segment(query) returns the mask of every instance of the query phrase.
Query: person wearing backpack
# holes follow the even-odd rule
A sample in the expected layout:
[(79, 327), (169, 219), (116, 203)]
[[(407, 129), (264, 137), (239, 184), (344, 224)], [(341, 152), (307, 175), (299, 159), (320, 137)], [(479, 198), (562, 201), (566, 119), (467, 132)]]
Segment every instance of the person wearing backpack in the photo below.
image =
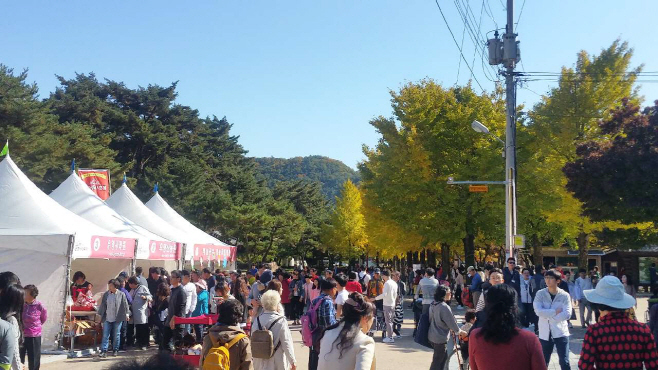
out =
[(203, 338), (202, 353), (199, 366), (203, 370), (253, 370), (251, 347), (250, 339), (239, 326), (243, 316), (243, 308), (241, 303), (236, 300), (229, 300), (218, 306), (217, 310), (219, 315), (217, 324), (210, 328), (207, 335)]
[[(318, 370), (319, 344), (322, 335), (325, 329), (337, 323), (336, 316), (336, 312), (333, 304), (333, 300), (337, 293), (337, 282), (333, 279), (326, 279), (321, 282), (321, 289), (322, 293), (312, 302), (307, 315), (314, 313), (315, 320), (309, 323), (312, 327), (312, 344), (309, 353), (309, 370)], [(302, 328), (302, 334), (304, 334), (304, 328)], [(302, 320), (303, 325), (306, 320)]]
[(292, 336), (286, 318), (278, 310), (280, 304), (281, 298), (280, 294), (274, 290), (269, 290), (262, 295), (260, 302), (264, 310), (255, 320), (252, 324), (251, 331), (251, 345), (254, 369), (257, 370), (296, 370), (296, 361), (294, 353)]

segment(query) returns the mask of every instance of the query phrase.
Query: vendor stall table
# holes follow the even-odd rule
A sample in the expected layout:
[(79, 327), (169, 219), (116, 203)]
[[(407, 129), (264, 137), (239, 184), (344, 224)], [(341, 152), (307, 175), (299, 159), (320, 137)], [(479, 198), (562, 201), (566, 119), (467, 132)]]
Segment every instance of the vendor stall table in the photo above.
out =
[[(211, 326), (215, 324), (218, 318), (218, 314), (205, 314), (200, 316), (188, 318), (178, 317), (173, 317), (175, 325), (194, 324), (198, 324)], [(184, 361), (189, 363), (194, 366), (198, 366), (200, 361), (201, 355), (174, 354), (173, 357), (181, 359)]]
[[(73, 319), (65, 325), (64, 337), (70, 337), (70, 348), (69, 353), (71, 357), (75, 357), (75, 338), (88, 335), (91, 335), (93, 339), (93, 344), (92, 348), (95, 349), (97, 345), (97, 341), (96, 340), (98, 333), (95, 327), (85, 327), (77, 325), (78, 320)], [(68, 312), (69, 314), (69, 318), (74, 318), (87, 317), (87, 321), (95, 321), (97, 313), (96, 311), (74, 311), (72, 310)]]

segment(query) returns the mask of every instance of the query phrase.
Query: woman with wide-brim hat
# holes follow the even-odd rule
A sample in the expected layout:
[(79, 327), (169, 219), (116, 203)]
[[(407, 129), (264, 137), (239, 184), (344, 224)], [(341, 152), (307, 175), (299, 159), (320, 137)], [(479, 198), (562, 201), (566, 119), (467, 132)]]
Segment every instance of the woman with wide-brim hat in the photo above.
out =
[(620, 280), (613, 276), (606, 276), (599, 281), (595, 289), (587, 290), (583, 292), (586, 299), (601, 312), (599, 322), (589, 327), (584, 338), (579, 361), (579, 369), (643, 369), (643, 365), (648, 369), (656, 369), (658, 365), (658, 356), (653, 336), (647, 325), (631, 319), (624, 312), (635, 305), (635, 298), (625, 292), (624, 287)]

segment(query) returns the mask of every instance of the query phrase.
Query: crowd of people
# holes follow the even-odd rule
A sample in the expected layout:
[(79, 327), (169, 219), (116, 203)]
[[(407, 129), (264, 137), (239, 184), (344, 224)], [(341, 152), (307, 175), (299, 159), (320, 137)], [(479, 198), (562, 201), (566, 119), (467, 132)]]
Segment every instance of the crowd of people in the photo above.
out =
[[(103, 327), (100, 358), (133, 347), (144, 350), (153, 343), (163, 352), (173, 352), (189, 340), (200, 344), (200, 366), (225, 360), (230, 369), (295, 370), (297, 363), (290, 326), (299, 324), (304, 342), (309, 348), (308, 368), (312, 370), (345, 369), (369, 370), (375, 368), (375, 333), (381, 332), (384, 343), (392, 344), (401, 335), (405, 295), (413, 295), (414, 339), (420, 343), (423, 337), (433, 352), (430, 369), (444, 370), (456, 343), (460, 344), (459, 361), (465, 369), (546, 369), (555, 350), (562, 370), (570, 369), (569, 352), (570, 327), (578, 306), (582, 325), (587, 329), (578, 366), (582, 369), (607, 368), (658, 369), (655, 339), (649, 327), (634, 320), (635, 290), (627, 275), (599, 277), (597, 269), (579, 271), (579, 276), (573, 281), (569, 272), (539, 267), (532, 269), (518, 267), (513, 257), (502, 270), (491, 265), (481, 268), (456, 264), (450, 268), (397, 271), (392, 269), (360, 268), (326, 270), (320, 274), (316, 268), (302, 268), (286, 271), (265, 263), (245, 271), (177, 270), (169, 272), (152, 266), (145, 278), (139, 266), (131, 277), (126, 272), (110, 280), (96, 308)], [(47, 319), (47, 311), (37, 300), (38, 288), (34, 285), (21, 286), (20, 278), (11, 272), (2, 272), (0, 278), (0, 369), (21, 369), (26, 357), (28, 369), (39, 369), (41, 327)], [(74, 273), (70, 289), (73, 299), (91, 295), (93, 288), (82, 271)], [(203, 316), (217, 313), (217, 322), (211, 326), (182, 324), (176, 319)], [(464, 323), (459, 323), (452, 311), (452, 301), (459, 307), (466, 307)]]
[[(601, 278), (596, 267), (589, 271), (581, 269), (577, 278), (572, 280), (570, 271), (563, 271), (552, 266), (547, 271), (542, 265), (533, 269), (517, 266), (515, 258), (508, 258), (507, 267), (501, 270), (490, 264), (480, 268), (455, 264), (450, 271), (436, 273), (434, 269), (416, 271), (414, 283), (417, 330), (424, 330), (421, 315), (427, 314), (429, 319), (428, 340), (435, 352), (430, 369), (443, 369), (448, 353), (446, 346), (452, 332), (461, 344), (463, 367), (477, 369), (501, 369), (506, 368), (547, 369), (553, 351), (557, 352), (559, 365), (562, 370), (570, 369), (569, 344), (571, 321), (576, 319), (576, 305), (579, 309), (582, 326), (587, 329), (578, 365), (580, 369), (620, 368), (627, 369), (658, 368), (655, 338), (647, 325), (637, 322), (634, 309), (636, 305), (636, 291), (629, 277), (623, 273), (619, 278), (614, 273)], [(457, 305), (475, 308), (466, 311), (464, 326), (459, 327), (451, 310), (452, 291), (465, 292), (456, 298)], [(655, 311), (658, 318), (658, 307)]]

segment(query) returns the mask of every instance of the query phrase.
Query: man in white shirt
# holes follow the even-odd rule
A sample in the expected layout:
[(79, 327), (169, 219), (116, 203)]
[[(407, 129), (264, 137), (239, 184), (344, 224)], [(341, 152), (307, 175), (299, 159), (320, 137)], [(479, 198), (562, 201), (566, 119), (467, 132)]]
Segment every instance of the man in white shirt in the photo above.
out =
[[(186, 317), (190, 317), (192, 312), (195, 310), (197, 302), (197, 297), (196, 288), (195, 284), (191, 282), (191, 276), (189, 270), (181, 270), (182, 280), (182, 285), (186, 296), (186, 300), (185, 313)], [(190, 334), (191, 331), (191, 325), (185, 325), (185, 331)]]
[(391, 274), (389, 270), (384, 270), (382, 274), (384, 282), (384, 288), (383, 293), (376, 297), (375, 300), (383, 299), (383, 309), (385, 320), (386, 332), (386, 336), (383, 340), (384, 343), (394, 343), (393, 334), (393, 323), (395, 312), (395, 306), (398, 293), (398, 286), (396, 282), (391, 279)]
[(339, 274), (334, 279), (337, 284), (337, 294), (335, 299), (336, 309), (336, 319), (340, 319), (342, 316), (342, 308), (346, 301), (349, 297), (349, 291), (345, 290), (345, 286), (347, 282), (345, 275)]
[(362, 278), (365, 289), (367, 289), (367, 288), (372, 277), (371, 276), (368, 272), (368, 270), (367, 268), (364, 274), (363, 278)]
[(571, 299), (569, 293), (559, 288), (558, 284), (562, 274), (554, 270), (550, 270), (545, 273), (544, 277), (547, 288), (542, 289), (537, 292), (533, 305), (536, 314), (539, 318), (539, 337), (547, 367), (548, 367), (553, 348), (556, 347), (561, 370), (570, 370), (569, 355), (569, 337), (570, 335), (567, 321), (570, 319), (572, 310)]
[[(588, 301), (583, 294), (584, 291), (593, 289), (591, 279), (587, 275), (585, 269), (579, 269), (579, 276), (575, 282), (575, 286), (577, 293), (574, 299), (578, 300), (580, 318), (583, 329), (589, 325), (592, 315), (592, 311)], [(587, 310), (587, 318), (585, 321), (585, 310)]]

